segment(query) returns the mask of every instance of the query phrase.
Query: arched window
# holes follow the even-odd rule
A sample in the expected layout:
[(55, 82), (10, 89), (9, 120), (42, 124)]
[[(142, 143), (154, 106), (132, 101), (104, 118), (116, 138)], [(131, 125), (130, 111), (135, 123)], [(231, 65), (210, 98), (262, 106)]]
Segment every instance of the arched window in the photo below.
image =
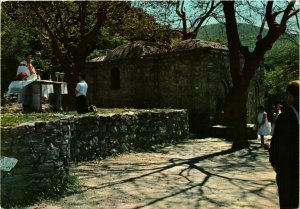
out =
[(111, 89), (120, 89), (120, 70), (117, 68), (113, 68), (111, 71)]

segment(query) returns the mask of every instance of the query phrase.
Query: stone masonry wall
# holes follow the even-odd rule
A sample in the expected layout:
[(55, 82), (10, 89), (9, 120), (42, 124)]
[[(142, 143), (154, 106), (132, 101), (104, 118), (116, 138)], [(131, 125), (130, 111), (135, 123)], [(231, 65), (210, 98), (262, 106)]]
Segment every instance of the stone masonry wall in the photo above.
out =
[(1, 127), (1, 155), (4, 156), (18, 159), (16, 166), (9, 172), (1, 171), (1, 204), (12, 202), (16, 203), (24, 201), (36, 194), (41, 193), (53, 192), (56, 186), (64, 180), (69, 170), (70, 162), (96, 159), (100, 159), (113, 154), (141, 148), (148, 148), (154, 144), (177, 142), (187, 138), (189, 129), (188, 124), (188, 116), (186, 110), (135, 110), (137, 111), (118, 114), (112, 114), (108, 115), (100, 114), (65, 118), (56, 121), (27, 123), (16, 127)]
[[(192, 50), (171, 52), (157, 55), (150, 55), (133, 58), (126, 58), (96, 62), (91, 62), (86, 65), (87, 76), (86, 80), (89, 86), (87, 97), (90, 103), (102, 107), (122, 107), (145, 108), (168, 108), (189, 109), (190, 131), (201, 133), (206, 128), (216, 124), (221, 124), (221, 111), (222, 105), (232, 85), (230, 71), (228, 51), (223, 49), (201, 48)], [(255, 123), (257, 105), (262, 104), (264, 92), (262, 79), (263, 71), (258, 70), (255, 75), (249, 87), (248, 118), (248, 123)], [(118, 69), (120, 72), (120, 88), (116, 89), (111, 87), (112, 69)]]

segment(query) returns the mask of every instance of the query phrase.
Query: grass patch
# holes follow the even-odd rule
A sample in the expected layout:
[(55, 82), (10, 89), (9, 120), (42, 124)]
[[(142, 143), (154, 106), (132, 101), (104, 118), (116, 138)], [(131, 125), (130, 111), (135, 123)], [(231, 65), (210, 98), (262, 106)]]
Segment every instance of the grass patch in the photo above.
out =
[(80, 189), (79, 181), (77, 177), (73, 175), (68, 175), (64, 181), (61, 187), (62, 192), (61, 195), (67, 195), (75, 193), (79, 191)]
[(49, 121), (53, 120), (58, 119), (63, 116), (63, 117), (67, 115), (72, 115), (76, 112), (63, 112), (59, 114), (51, 113), (24, 113), (26, 114), (20, 113), (8, 113), (2, 114), (1, 112), (1, 126), (12, 126), (27, 122), (36, 121)]
[[(1, 109), (1, 127), (8, 127), (15, 126), (22, 123), (37, 121), (48, 121), (55, 120), (68, 116), (76, 116), (80, 115), (75, 111), (61, 112), (58, 113), (56, 112), (46, 112), (40, 113), (36, 112), (28, 113), (22, 113), (15, 108), (3, 107)], [(98, 109), (98, 113), (105, 114), (119, 114), (131, 111), (136, 113), (137, 109), (119, 108), (100, 108), (102, 109)], [(80, 114), (83, 115), (93, 115), (96, 113), (91, 112), (90, 113)]]

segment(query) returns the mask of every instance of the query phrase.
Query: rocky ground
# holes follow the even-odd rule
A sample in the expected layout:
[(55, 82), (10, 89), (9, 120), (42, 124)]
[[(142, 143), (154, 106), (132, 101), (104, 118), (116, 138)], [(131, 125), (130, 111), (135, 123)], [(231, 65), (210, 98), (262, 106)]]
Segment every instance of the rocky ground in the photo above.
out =
[(94, 209), (98, 208), (109, 209), (137, 209), (141, 208), (156, 209), (172, 209), (225, 208), (237, 208), (274, 209), (278, 208), (277, 190), (275, 180), (275, 175), (268, 161), (268, 151), (259, 148), (259, 140), (251, 141), (251, 148), (234, 152), (230, 151), (231, 143), (222, 139), (212, 138), (189, 140), (184, 143), (165, 147), (157, 147), (153, 152), (133, 153), (128, 153), (115, 157), (111, 157), (101, 161), (82, 162), (74, 167), (73, 172), (79, 179), (81, 186), (80, 191), (57, 200), (47, 200), (28, 207), (28, 209)]

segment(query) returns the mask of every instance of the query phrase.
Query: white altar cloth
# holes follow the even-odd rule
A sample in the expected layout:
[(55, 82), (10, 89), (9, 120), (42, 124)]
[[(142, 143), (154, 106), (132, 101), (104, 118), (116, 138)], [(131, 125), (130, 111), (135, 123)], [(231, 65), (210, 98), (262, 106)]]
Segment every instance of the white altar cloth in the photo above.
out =
[[(26, 80), (24, 81), (12, 81), (9, 86), (8, 89), (7, 95), (10, 95), (16, 93), (21, 93), (22, 88), (23, 88), (29, 84), (37, 80)], [(46, 80), (42, 82), (46, 82), (41, 85), (42, 87), (42, 91), (41, 96), (47, 98), (49, 98), (49, 94), (52, 93), (54, 93), (53, 87), (53, 83), (52, 85), (50, 80), (48, 85)], [(62, 83), (61, 86), (61, 94), (68, 94), (67, 85), (66, 83)]]

